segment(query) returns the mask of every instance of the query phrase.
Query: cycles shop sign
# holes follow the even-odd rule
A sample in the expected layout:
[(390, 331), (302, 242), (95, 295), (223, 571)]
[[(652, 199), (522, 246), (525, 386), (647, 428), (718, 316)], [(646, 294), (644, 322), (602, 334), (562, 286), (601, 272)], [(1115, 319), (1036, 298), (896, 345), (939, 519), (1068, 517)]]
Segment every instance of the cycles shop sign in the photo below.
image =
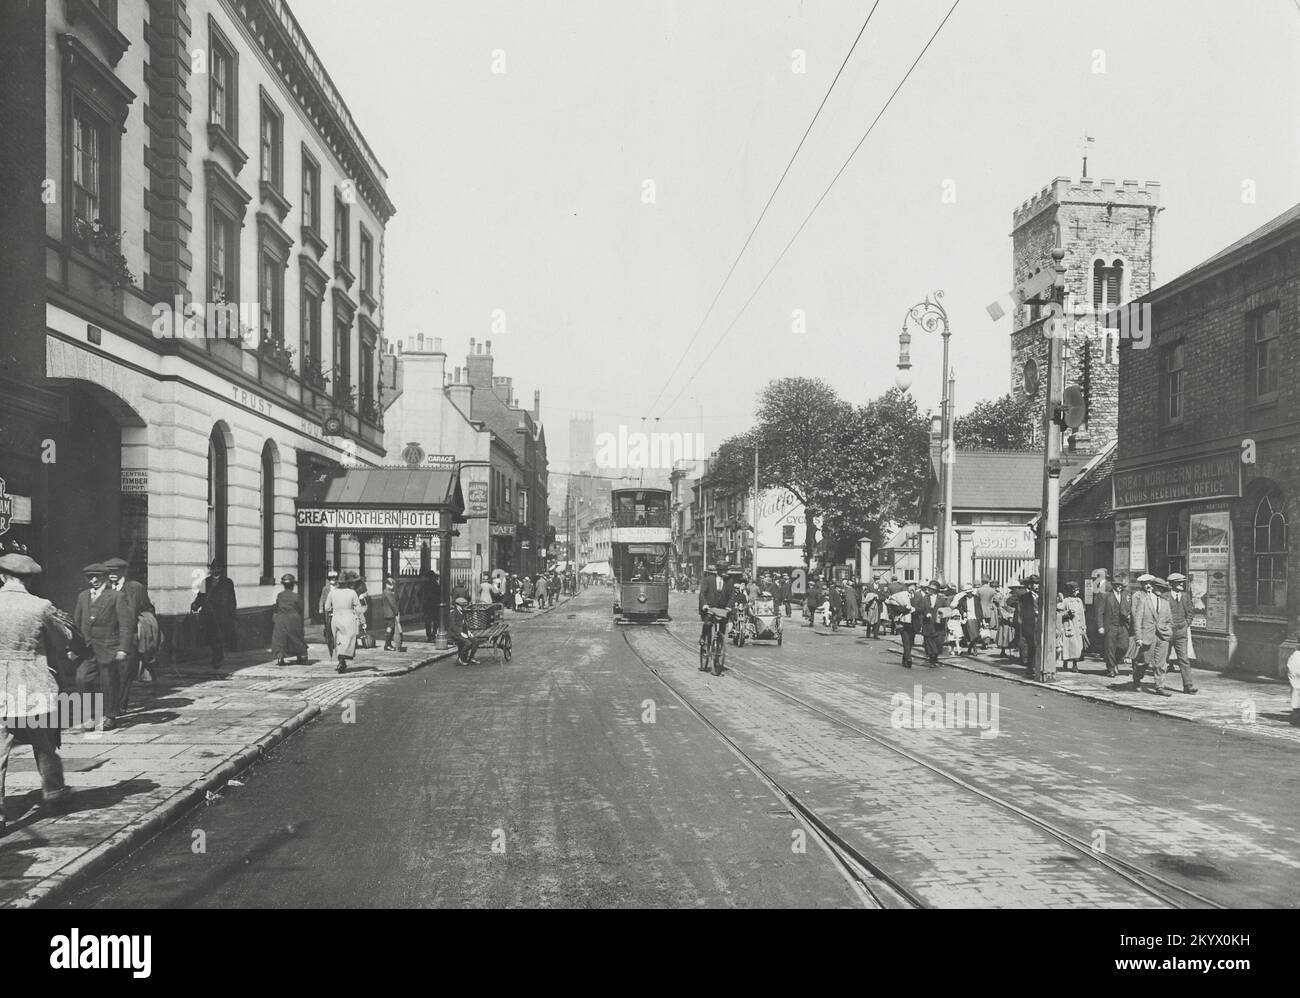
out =
[(343, 531), (393, 531), (407, 533), (416, 533), (437, 530), (439, 526), (439, 511), (429, 509), (415, 509), (311, 508), (297, 509), (296, 522), (298, 527)]

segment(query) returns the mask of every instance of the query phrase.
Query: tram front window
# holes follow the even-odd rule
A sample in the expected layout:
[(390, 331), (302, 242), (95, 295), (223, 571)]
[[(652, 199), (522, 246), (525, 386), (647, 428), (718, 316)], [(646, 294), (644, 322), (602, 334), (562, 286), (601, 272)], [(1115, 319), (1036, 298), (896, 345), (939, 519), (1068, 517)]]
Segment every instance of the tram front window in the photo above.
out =
[(617, 564), (619, 578), (626, 582), (663, 582), (667, 580), (668, 546), (657, 544), (644, 544), (640, 545), (628, 545), (622, 552)]

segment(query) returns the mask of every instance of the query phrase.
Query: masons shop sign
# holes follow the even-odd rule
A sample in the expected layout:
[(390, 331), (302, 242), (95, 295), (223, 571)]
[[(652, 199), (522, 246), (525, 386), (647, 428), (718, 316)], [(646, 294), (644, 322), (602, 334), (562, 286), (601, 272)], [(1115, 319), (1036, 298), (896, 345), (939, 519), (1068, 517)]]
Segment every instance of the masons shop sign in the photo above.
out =
[(439, 526), (439, 512), (429, 509), (298, 508), (296, 515), (296, 525), (301, 528), (313, 528), (337, 531), (390, 531), (406, 533), (418, 533), (437, 530)]
[(1241, 497), (1241, 464), (1239, 451), (1231, 451), (1223, 454), (1117, 472), (1113, 476), (1113, 509), (1122, 509), (1214, 499)]
[(1027, 559), (1036, 557), (1035, 539), (1030, 528), (1024, 525), (977, 525), (971, 533), (973, 554), (979, 558), (1006, 558)]

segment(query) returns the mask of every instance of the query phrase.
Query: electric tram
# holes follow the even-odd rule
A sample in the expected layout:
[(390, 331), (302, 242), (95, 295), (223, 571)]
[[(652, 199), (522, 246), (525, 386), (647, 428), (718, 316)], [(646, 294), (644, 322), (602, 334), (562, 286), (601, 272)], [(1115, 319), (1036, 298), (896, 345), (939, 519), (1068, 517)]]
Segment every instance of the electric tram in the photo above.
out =
[(615, 623), (650, 623), (670, 620), (668, 606), (671, 570), (674, 563), (671, 532), (670, 491), (662, 489), (638, 488), (612, 490), (611, 567), (614, 579), (614, 599), (613, 614)]

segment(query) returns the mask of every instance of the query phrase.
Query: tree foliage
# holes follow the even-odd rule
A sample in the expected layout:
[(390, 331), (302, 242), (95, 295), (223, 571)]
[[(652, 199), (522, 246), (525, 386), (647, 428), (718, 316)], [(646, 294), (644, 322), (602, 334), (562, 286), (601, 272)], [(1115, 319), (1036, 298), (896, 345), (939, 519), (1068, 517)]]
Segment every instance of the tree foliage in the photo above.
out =
[(928, 424), (911, 397), (895, 389), (864, 406), (855, 406), (840, 398), (833, 388), (822, 379), (793, 377), (771, 381), (759, 395), (754, 428), (722, 443), (711, 465), (710, 485), (728, 492), (744, 492), (753, 485), (753, 446), (758, 445), (760, 488), (786, 488), (804, 505), (806, 520), (805, 560), (810, 562), (818, 544), (816, 520), (820, 518), (827, 543), (836, 553), (850, 548), (859, 537), (868, 536), (879, 546), (887, 523), (914, 517), (927, 478), (929, 458)]
[(957, 448), (969, 450), (1035, 451), (1034, 436), (1039, 416), (1035, 398), (1029, 396), (1008, 394), (1000, 398), (979, 403), (969, 414), (957, 418), (953, 427), (953, 438)]

